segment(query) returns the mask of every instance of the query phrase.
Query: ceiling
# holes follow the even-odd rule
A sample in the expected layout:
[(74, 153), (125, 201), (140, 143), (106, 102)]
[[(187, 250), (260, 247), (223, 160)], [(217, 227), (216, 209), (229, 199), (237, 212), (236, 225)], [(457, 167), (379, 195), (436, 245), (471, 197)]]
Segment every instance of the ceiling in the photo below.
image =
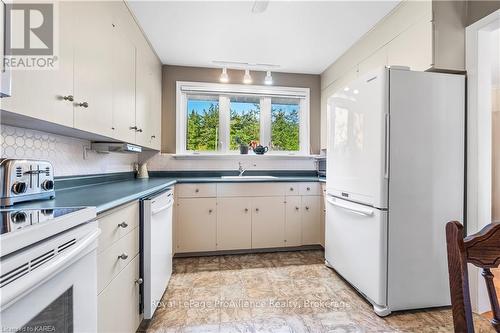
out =
[(226, 61), (256, 64), (267, 64), (280, 65), (272, 71), (318, 74), (322, 72), (399, 3), (398, 1), (270, 1), (263, 13), (252, 13), (255, 1), (159, 1), (127, 0), (130, 7), (157, 53), (164, 64), (209, 67), (218, 67), (213, 61)]

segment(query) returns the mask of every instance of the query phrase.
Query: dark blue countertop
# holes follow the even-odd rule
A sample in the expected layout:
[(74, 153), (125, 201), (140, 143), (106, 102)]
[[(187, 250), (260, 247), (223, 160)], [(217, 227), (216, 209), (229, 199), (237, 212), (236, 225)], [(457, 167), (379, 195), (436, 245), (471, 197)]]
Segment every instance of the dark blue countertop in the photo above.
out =
[(97, 208), (97, 214), (118, 206), (150, 195), (163, 190), (177, 183), (210, 183), (233, 182), (310, 182), (321, 181), (318, 177), (310, 176), (285, 176), (271, 179), (226, 179), (219, 177), (186, 177), (182, 178), (164, 177), (152, 177), (148, 179), (134, 179), (116, 180), (70, 187), (56, 187), (56, 198), (51, 200), (36, 201), (16, 204), (14, 208), (45, 208), (62, 207), (85, 206), (93, 206)]

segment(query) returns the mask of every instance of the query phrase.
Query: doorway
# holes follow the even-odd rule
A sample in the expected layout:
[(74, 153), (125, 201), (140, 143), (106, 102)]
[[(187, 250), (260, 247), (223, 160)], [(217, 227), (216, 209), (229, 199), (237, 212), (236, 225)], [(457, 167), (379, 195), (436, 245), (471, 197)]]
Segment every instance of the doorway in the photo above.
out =
[[(468, 77), (468, 92), (467, 179), (467, 234), (476, 233), (486, 225), (494, 221), (500, 221), (500, 112), (498, 108), (500, 87), (500, 9), (466, 28), (466, 66)], [(470, 275), (470, 281), (471, 299), (474, 311), (481, 313), (489, 311), (490, 306), (484, 282), (478, 269), (473, 269)], [(496, 270), (495, 274), (500, 280), (500, 271)]]

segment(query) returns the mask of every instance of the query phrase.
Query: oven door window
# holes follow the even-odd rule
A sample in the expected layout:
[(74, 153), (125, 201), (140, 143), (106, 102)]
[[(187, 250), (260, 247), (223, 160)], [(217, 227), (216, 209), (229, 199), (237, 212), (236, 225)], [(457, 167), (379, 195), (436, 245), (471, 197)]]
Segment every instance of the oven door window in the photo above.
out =
[(18, 330), (21, 332), (64, 332), (73, 333), (73, 287), (71, 287), (62, 294), (27, 323)]

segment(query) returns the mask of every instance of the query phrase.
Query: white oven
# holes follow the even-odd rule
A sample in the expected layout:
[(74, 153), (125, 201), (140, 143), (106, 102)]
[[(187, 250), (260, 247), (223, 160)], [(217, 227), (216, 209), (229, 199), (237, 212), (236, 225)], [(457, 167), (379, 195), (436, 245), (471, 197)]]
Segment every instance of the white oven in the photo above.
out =
[(96, 255), (97, 239), (100, 232), (96, 220), (73, 227), (44, 240), (6, 255), (2, 246), (0, 275), (1, 325), (2, 332), (34, 332), (38, 331), (59, 332), (97, 332), (97, 270)]

